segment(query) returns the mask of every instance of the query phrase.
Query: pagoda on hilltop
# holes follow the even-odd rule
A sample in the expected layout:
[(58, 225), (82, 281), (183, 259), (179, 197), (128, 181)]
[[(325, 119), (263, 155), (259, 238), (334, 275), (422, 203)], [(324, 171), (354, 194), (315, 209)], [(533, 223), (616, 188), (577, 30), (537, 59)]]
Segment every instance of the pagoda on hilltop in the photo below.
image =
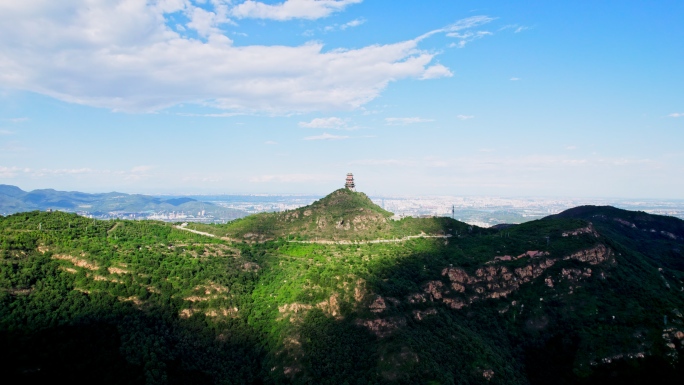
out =
[(355, 187), (354, 178), (352, 173), (348, 173), (346, 177), (345, 188), (346, 188), (352, 191), (355, 191)]

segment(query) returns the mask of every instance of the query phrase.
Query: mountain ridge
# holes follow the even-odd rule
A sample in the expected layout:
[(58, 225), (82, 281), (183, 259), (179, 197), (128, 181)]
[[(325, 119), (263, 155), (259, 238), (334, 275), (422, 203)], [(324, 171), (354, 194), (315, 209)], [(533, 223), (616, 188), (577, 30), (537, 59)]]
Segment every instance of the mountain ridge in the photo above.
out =
[[(234, 237), (209, 236), (183, 231), (167, 223), (125, 220), (99, 221), (61, 212), (29, 212), (0, 217), (0, 339), (8, 352), (18, 353), (0, 362), (3, 371), (18, 381), (70, 378), (72, 365), (59, 357), (77, 356), (88, 369), (81, 369), (82, 378), (94, 381), (105, 372), (111, 382), (148, 383), (344, 383), (549, 384), (651, 383), (678, 384), (684, 373), (684, 251), (684, 241), (676, 231), (684, 221), (607, 207), (582, 207), (538, 220), (500, 229), (481, 228), (446, 218), (406, 218), (395, 221), (362, 194), (338, 190), (311, 205), (287, 212), (258, 214), (224, 225), (187, 224), (217, 235), (233, 232)], [(78, 330), (101, 330), (96, 348), (78, 336)], [(402, 234), (444, 234), (444, 238), (398, 238)], [(353, 241), (321, 244), (310, 241), (323, 236)], [(372, 243), (363, 240), (376, 234), (394, 242)], [(107, 370), (102, 357), (110, 357), (120, 370)]]

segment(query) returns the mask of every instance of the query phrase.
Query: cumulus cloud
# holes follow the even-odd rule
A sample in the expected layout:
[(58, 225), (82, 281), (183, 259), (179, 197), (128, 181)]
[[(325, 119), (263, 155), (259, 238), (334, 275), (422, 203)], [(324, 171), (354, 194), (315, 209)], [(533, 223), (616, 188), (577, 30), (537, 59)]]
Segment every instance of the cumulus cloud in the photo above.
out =
[(452, 77), (453, 73), (446, 67), (440, 64), (436, 64), (438, 65), (433, 65), (427, 68), (423, 74), (420, 79), (424, 80), (429, 79), (435, 79), (445, 77)]
[(299, 122), (299, 127), (314, 128), (329, 128), (338, 129), (342, 128), (346, 126), (346, 122), (342, 119), (338, 117), (329, 117), (327, 118), (316, 118), (308, 122)]
[(348, 136), (338, 135), (334, 135), (327, 133), (323, 133), (325, 134), (320, 135), (305, 137), (304, 140), (309, 140), (307, 141), (316, 140), (341, 140), (351, 138)]
[(271, 5), (256, 1), (248, 0), (234, 7), (230, 13), (237, 18), (246, 18), (267, 19), (283, 21), (294, 19), (310, 19), (312, 20), (326, 17), (335, 12), (341, 11), (349, 5), (362, 2), (362, 0), (287, 0), (281, 3)]
[(340, 26), (340, 29), (344, 30), (348, 28), (351, 28), (359, 26), (365, 23), (367, 21), (366, 20), (362, 18), (358, 18), (350, 21)]
[[(183, 103), (196, 104), (233, 111), (279, 113), (355, 109), (378, 97), (390, 82), (408, 78), (431, 79), (452, 75), (449, 69), (439, 64), (432, 64), (435, 54), (419, 49), (419, 42), (435, 33), (451, 33), (492, 20), (484, 16), (465, 19), (445, 28), (434, 30), (414, 39), (387, 44), (378, 44), (352, 49), (325, 50), (321, 42), (312, 42), (298, 46), (236, 45), (221, 32), (222, 25), (230, 23), (229, 17), (256, 17), (276, 19), (324, 17), (358, 1), (350, 0), (289, 0), (272, 6), (250, 0), (234, 6), (227, 0), (206, 1), (201, 9), (189, 0), (78, 0), (60, 1), (0, 1), (0, 87), (30, 91), (69, 102), (130, 112), (155, 111)], [(186, 15), (185, 29), (196, 31), (197, 36), (187, 36), (176, 25), (179, 21), (170, 17), (177, 14)]]
[(403, 118), (395, 117), (391, 117), (389, 118), (385, 118), (385, 121), (387, 125), (406, 125), (410, 124), (430, 122), (435, 121), (432, 119), (428, 119), (417, 117), (401, 117)]
[(670, 117), (676, 118), (683, 117), (684, 117), (684, 113), (673, 113), (668, 115)]

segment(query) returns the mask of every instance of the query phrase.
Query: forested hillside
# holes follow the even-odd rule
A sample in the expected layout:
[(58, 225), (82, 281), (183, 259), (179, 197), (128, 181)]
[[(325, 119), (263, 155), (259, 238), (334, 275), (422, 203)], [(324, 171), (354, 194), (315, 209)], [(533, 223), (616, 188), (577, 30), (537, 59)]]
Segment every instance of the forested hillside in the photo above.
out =
[(27, 212), (0, 218), (0, 339), (4, 357), (1, 363), (4, 376), (22, 384), (60, 380), (75, 383), (279, 384), (296, 383), (363, 384), (388, 383), (473, 384), (530, 384), (679, 383), (683, 375), (684, 303), (684, 235), (681, 220), (604, 208), (580, 208), (557, 216), (497, 230), (474, 227), (446, 218), (390, 220), (390, 214), (369, 202), (363, 194), (339, 190), (313, 205), (281, 214), (260, 214), (225, 225), (194, 227), (215, 237), (193, 233), (166, 223), (145, 221), (98, 221), (64, 213)]

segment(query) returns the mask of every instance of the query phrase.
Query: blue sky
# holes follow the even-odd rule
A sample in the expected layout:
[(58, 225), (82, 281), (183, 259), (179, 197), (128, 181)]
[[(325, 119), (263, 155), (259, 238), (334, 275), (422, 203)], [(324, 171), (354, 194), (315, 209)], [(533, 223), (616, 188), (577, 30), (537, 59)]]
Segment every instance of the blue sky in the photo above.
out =
[(461, 195), (659, 198), (684, 199), (684, 1), (422, 1), (320, 0), (254, 1), (204, 0), (35, 0), (21, 1), (0, 0), (0, 183), (16, 185), (24, 189), (49, 188), (94, 192), (113, 191), (148, 193), (326, 193), (342, 186), (346, 172), (354, 172), (359, 190), (375, 195)]

